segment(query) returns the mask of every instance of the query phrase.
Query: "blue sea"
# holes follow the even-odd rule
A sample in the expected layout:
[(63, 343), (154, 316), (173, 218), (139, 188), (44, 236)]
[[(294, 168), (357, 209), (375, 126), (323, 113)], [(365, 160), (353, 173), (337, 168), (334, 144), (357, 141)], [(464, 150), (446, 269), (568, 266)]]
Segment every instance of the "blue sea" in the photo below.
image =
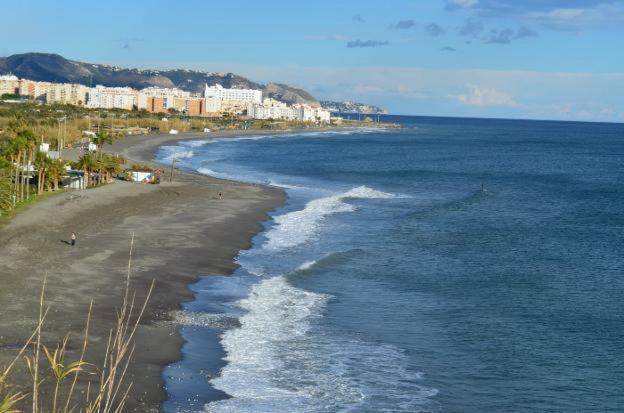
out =
[(240, 267), (230, 278), (209, 275), (191, 287), (197, 296), (181, 313), (184, 358), (164, 371), (169, 397), (165, 409), (172, 412), (624, 412), (624, 124), (613, 124), (413, 117), (381, 117), (405, 126), (401, 129), (363, 128), (339, 131), (196, 140), (161, 148), (156, 157), (165, 163), (175, 156), (180, 167), (208, 175), (279, 186), (288, 193), (287, 205), (275, 211), (249, 249), (238, 256)]

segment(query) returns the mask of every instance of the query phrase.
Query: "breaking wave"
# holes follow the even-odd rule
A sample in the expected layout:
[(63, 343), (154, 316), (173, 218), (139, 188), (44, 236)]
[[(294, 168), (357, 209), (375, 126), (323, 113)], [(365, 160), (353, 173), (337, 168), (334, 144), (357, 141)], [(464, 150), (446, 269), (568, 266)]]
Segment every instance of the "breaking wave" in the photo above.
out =
[(344, 201), (351, 199), (383, 199), (396, 198), (396, 195), (372, 189), (365, 186), (359, 186), (341, 194), (315, 199), (307, 203), (304, 209), (291, 212), (275, 217), (274, 221), (275, 226), (266, 233), (267, 240), (263, 248), (271, 250), (280, 250), (300, 245), (312, 238), (318, 233), (324, 219), (328, 216), (337, 213), (354, 211), (356, 207)]
[(232, 398), (207, 404), (205, 408), (207, 412), (316, 412), (357, 411), (372, 400), (376, 403), (376, 411), (427, 411), (426, 406), (438, 391), (421, 385), (422, 374), (406, 369), (405, 355), (397, 348), (391, 345), (370, 342), (352, 337), (342, 337), (318, 331), (314, 321), (323, 315), (331, 296), (307, 291), (292, 286), (284, 276), (265, 279), (254, 286), (249, 297), (239, 301), (238, 305), (248, 312), (240, 318), (240, 328), (230, 329), (223, 334), (221, 342), (227, 354), (225, 359), (228, 363), (222, 370), (220, 376), (210, 381), (214, 387), (229, 394)]

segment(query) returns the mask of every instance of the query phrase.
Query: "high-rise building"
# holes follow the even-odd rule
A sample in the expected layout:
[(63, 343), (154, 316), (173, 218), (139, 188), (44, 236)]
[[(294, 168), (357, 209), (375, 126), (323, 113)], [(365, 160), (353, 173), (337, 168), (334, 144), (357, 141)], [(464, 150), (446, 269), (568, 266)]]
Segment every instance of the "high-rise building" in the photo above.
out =
[(165, 111), (172, 109), (183, 111), (186, 106), (186, 102), (190, 97), (190, 92), (184, 91), (180, 89), (174, 88), (147, 87), (141, 90), (138, 94), (138, 109), (147, 109), (149, 112), (148, 103), (149, 98), (158, 98), (162, 99)]
[(19, 94), (19, 80), (16, 76), (12, 75), (0, 75), (0, 96), (6, 94)]
[(79, 106), (85, 105), (88, 99), (89, 88), (83, 85), (77, 84), (51, 84), (46, 89), (46, 103), (58, 103), (69, 104)]
[(204, 97), (207, 99), (216, 99), (225, 102), (247, 102), (260, 104), (262, 101), (262, 91), (253, 89), (224, 89), (221, 85), (217, 84), (213, 86), (208, 86), (206, 83)]
[(282, 102), (271, 99), (265, 99), (261, 105), (255, 104), (249, 104), (247, 110), (247, 116), (254, 119), (295, 120), (299, 120), (307, 122), (319, 122), (326, 123), (330, 121), (330, 112), (321, 108), (314, 108), (307, 105), (296, 105), (290, 106)]
[(98, 84), (95, 88), (89, 88), (88, 108), (104, 108), (108, 109), (113, 108), (117, 108), (131, 110), (136, 106), (138, 102), (137, 91), (128, 87), (106, 87)]

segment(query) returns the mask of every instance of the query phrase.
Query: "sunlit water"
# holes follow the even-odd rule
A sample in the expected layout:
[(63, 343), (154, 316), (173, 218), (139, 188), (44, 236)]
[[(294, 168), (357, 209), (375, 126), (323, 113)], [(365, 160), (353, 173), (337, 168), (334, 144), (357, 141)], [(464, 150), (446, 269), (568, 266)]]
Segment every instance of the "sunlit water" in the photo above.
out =
[(273, 220), (238, 259), (241, 267), (232, 277), (206, 277), (194, 286), (196, 301), (186, 305), (182, 333), (186, 340), (183, 361), (170, 366), (165, 373), (170, 398), (165, 407), (170, 411), (247, 412), (432, 412), (624, 411), (624, 251), (624, 125), (418, 118), (398, 118), (407, 128), (400, 130), (364, 130), (324, 133), (195, 141), (161, 149), (157, 157), (165, 162), (174, 156), (182, 167), (211, 175), (282, 186), (290, 196), (286, 207), (273, 213)]

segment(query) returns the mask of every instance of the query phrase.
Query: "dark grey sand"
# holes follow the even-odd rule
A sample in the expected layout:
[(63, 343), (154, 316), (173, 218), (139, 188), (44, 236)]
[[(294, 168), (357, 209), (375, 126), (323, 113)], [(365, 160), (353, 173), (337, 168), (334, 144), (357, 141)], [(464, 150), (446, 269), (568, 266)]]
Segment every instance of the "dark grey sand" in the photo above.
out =
[[(36, 326), (39, 296), (43, 278), (47, 274), (46, 304), (51, 307), (43, 332), (44, 344), (53, 347), (67, 334), (71, 334), (68, 359), (77, 357), (89, 302), (93, 299), (94, 307), (91, 325), (89, 361), (96, 361), (103, 354), (109, 329), (113, 326), (116, 308), (121, 304), (131, 235), (135, 234), (131, 288), (137, 292), (137, 301), (142, 300), (152, 279), (156, 281), (155, 288), (137, 335), (135, 355), (127, 377), (132, 383), (127, 411), (158, 411), (166, 396), (161, 375), (163, 367), (180, 357), (181, 339), (168, 313), (193, 297), (187, 286), (203, 274), (230, 274), (235, 268), (234, 258), (241, 249), (249, 248), (251, 239), (261, 228), (260, 222), (268, 218), (267, 213), (284, 203), (284, 193), (279, 189), (216, 179), (176, 171), (174, 182), (152, 185), (118, 182), (98, 188), (56, 195), (33, 205), (0, 229), (0, 365), (8, 363)], [(158, 146), (192, 138), (193, 135), (127, 137), (115, 143), (110, 150), (142, 162), (150, 161)], [(25, 369), (21, 366), (13, 377), (18, 384), (28, 382)], [(77, 245), (73, 247), (68, 244), (72, 230), (77, 234)], [(218, 192), (224, 193), (224, 199), (218, 200)], [(206, 139), (207, 134), (194, 135)]]

